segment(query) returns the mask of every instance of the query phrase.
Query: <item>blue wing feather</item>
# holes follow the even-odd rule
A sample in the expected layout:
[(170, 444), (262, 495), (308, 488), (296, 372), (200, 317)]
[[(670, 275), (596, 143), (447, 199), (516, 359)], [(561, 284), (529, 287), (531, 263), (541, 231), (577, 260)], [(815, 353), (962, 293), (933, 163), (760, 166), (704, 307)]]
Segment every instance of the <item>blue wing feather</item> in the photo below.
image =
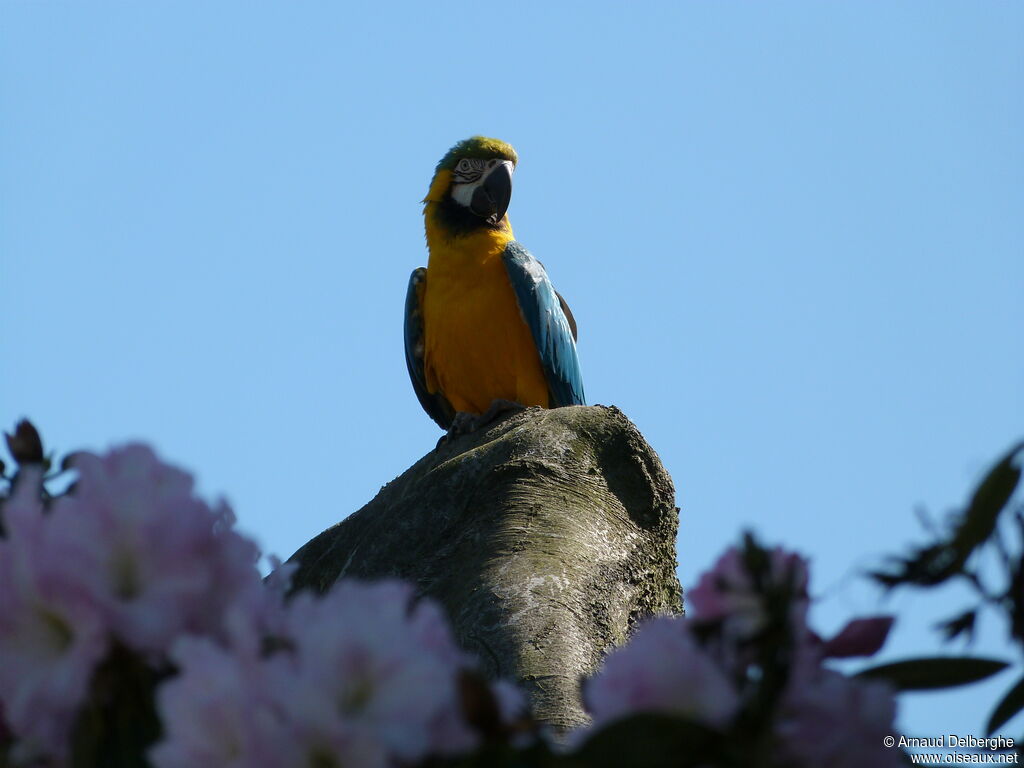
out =
[(443, 429), (448, 430), (454, 417), (454, 410), (446, 398), (439, 393), (431, 394), (427, 389), (424, 369), (423, 348), (423, 324), (419, 298), (419, 287), (426, 279), (426, 268), (420, 267), (413, 271), (409, 282), (405, 304), (404, 333), (405, 356), (408, 370), (417, 398), (428, 415)]
[(529, 327), (541, 359), (542, 368), (548, 383), (552, 407), (585, 404), (584, 390), (572, 327), (562, 308), (560, 298), (554, 289), (543, 266), (518, 242), (513, 241), (508, 244), (503, 254), (503, 259), (523, 317)]

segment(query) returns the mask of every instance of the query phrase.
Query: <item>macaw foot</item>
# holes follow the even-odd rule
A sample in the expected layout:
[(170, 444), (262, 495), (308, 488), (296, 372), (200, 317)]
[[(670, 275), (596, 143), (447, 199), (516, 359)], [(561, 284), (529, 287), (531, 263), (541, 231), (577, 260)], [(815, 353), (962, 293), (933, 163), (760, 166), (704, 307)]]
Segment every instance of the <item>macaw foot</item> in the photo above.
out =
[(475, 414), (463, 412), (457, 412), (448, 431), (439, 441), (438, 447), (451, 441), (463, 435), (469, 434), (489, 425), (504, 413), (523, 411), (526, 407), (519, 403), (502, 399), (494, 399), (487, 411), (481, 414)]
[(456, 419), (460, 416), (468, 416), (472, 419), (472, 423), (468, 431), (475, 431), (489, 425), (496, 420), (503, 414), (522, 412), (527, 407), (519, 403), (503, 399), (494, 399), (487, 411), (482, 414), (475, 416), (468, 414), (457, 414)]

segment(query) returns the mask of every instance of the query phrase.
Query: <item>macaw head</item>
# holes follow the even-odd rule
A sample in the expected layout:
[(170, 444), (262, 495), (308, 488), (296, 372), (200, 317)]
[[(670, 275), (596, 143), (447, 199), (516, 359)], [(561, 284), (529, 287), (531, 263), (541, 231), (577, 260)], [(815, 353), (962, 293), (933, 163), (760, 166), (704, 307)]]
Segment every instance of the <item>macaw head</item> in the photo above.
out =
[(453, 228), (470, 230), (482, 227), (501, 228), (511, 198), (512, 174), (518, 159), (515, 151), (509, 144), (493, 138), (475, 136), (460, 142), (450, 149), (438, 164), (425, 203), (436, 203), (445, 213)]

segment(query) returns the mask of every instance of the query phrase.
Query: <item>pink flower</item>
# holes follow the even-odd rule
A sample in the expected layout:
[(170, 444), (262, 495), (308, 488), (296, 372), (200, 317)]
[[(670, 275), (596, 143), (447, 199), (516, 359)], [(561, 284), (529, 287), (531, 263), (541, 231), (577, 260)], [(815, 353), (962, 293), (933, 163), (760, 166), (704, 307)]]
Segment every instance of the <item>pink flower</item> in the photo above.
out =
[(798, 663), (794, 670), (777, 716), (775, 731), (781, 756), (795, 768), (861, 768), (865, 766), (888, 768), (903, 765), (900, 751), (883, 746), (884, 737), (893, 733), (896, 705), (892, 689), (882, 681), (860, 681), (820, 667), (809, 656), (804, 663)]
[(393, 756), (412, 762), (432, 753), (453, 754), (473, 749), (477, 739), (462, 720), (456, 673), (468, 661), (455, 644), (439, 607), (427, 600), (412, 604), (412, 587), (398, 582), (363, 583), (343, 580), (321, 599), (305, 594), (297, 596), (289, 607), (290, 634), (296, 650), (293, 668), (293, 714), (296, 720), (325, 737), (337, 733), (344, 735), (355, 729), (370, 735)]
[(723, 672), (699, 646), (691, 635), (688, 622), (682, 618), (658, 617), (641, 624), (628, 644), (610, 653), (601, 670), (584, 686), (584, 701), (594, 720), (594, 726), (598, 727), (616, 719), (642, 712), (653, 712), (678, 715), (713, 726), (724, 726), (739, 708), (739, 697)]
[[(699, 621), (722, 621), (727, 633), (743, 639), (752, 637), (763, 628), (767, 617), (762, 596), (755, 588), (754, 579), (748, 571), (743, 552), (735, 546), (722, 554), (711, 570), (703, 573), (696, 587), (687, 592), (687, 603), (692, 610), (691, 617)], [(790, 585), (794, 601), (792, 607), (792, 622), (797, 634), (802, 635), (806, 628), (808, 568), (807, 561), (798, 554), (775, 548), (769, 552), (768, 581), (775, 589)]]
[[(413, 603), (411, 586), (394, 582), (366, 583), (345, 580), (323, 598), (301, 593), (283, 608), (274, 606), (280, 595), (268, 589), (266, 600), (247, 592), (231, 610), (231, 650), (220, 649), (208, 641), (180, 640), (174, 654), (182, 675), (166, 683), (158, 693), (158, 708), (165, 727), (165, 740), (150, 753), (156, 768), (251, 764), (260, 768), (275, 768), (280, 765), (354, 765), (378, 768), (416, 763), (428, 755), (457, 755), (476, 748), (478, 737), (463, 720), (457, 675), (470, 662), (455, 644), (439, 606), (427, 600)], [(256, 651), (258, 643), (244, 641), (247, 631), (262, 627), (284, 642), (268, 657)], [(522, 704), (522, 699), (501, 686), (495, 690), (501, 709), (511, 718)], [(276, 740), (287, 744), (287, 755), (274, 750)]]
[(529, 711), (529, 702), (522, 688), (506, 680), (498, 680), (491, 685), (496, 700), (502, 722), (507, 724), (519, 720), (527, 715)]
[(293, 660), (283, 650), (262, 659), (248, 654), (248, 648), (233, 653), (205, 638), (182, 638), (177, 642), (173, 656), (182, 674), (162, 685), (157, 694), (157, 705), (164, 728), (164, 739), (150, 750), (149, 757), (155, 768), (294, 768), (311, 765), (346, 765), (385, 768), (389, 765), (386, 747), (365, 730), (338, 720), (330, 729), (308, 719), (308, 704), (301, 699), (308, 692), (296, 683)]
[(247, 659), (255, 660), (263, 656), (268, 645), (278, 645), (287, 641), (288, 627), (285, 599), (293, 572), (298, 566), (294, 564), (282, 565), (276, 557), (269, 558), (272, 571), (265, 581), (255, 580), (242, 589), (234, 601), (225, 611), (224, 622), (227, 638), (225, 647)]
[(223, 635), (222, 618), (226, 608), (240, 592), (260, 579), (255, 564), (259, 553), (253, 543), (233, 531), (234, 515), (223, 501), (213, 509), (194, 495), (192, 477), (159, 461), (148, 446), (130, 445), (100, 457), (87, 453), (77, 454), (74, 466), (80, 475), (74, 495), (57, 500), (51, 515), (77, 543), (78, 578), (102, 612), (116, 637), (127, 646), (141, 652), (164, 653), (181, 633)]
[(184, 638), (178, 641), (172, 656), (183, 672), (160, 687), (157, 693), (157, 704), (164, 727), (164, 740), (150, 751), (149, 757), (155, 768), (232, 768), (284, 768), (295, 763), (290, 731), (270, 681), (270, 672), (281, 660), (258, 662), (229, 653), (206, 638)]
[(10, 730), (17, 736), (21, 753), (62, 757), (66, 752), (69, 734), (76, 713), (85, 696), (94, 669), (107, 652), (108, 642), (104, 618), (80, 583), (82, 565), (77, 542), (57, 517), (41, 513), (38, 471), (24, 467), (23, 473), (37, 472), (36, 477), (23, 476), (3, 512), (8, 537), (0, 540), (0, 703)]
[(878, 652), (884, 644), (895, 620), (893, 616), (875, 616), (850, 620), (837, 635), (822, 644), (821, 652), (825, 658), (845, 658), (857, 656), (870, 656)]

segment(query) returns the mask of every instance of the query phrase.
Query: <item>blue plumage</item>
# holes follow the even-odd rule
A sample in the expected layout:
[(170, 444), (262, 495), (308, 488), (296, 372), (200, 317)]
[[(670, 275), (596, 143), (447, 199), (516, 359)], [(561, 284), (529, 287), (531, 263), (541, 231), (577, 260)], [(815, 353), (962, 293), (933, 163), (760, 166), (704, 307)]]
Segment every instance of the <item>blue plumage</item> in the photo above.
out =
[(543, 266), (519, 242), (511, 241), (505, 248), (503, 259), (523, 317), (530, 330), (537, 348), (550, 393), (550, 406), (585, 405), (585, 395), (572, 326), (563, 309), (564, 304), (554, 289)]
[(409, 282), (405, 304), (404, 335), (405, 356), (408, 370), (417, 398), (426, 412), (441, 428), (446, 430), (451, 426), (455, 413), (453, 407), (441, 393), (432, 394), (427, 390), (424, 368), (424, 350), (422, 313), (420, 307), (420, 287), (426, 280), (426, 268), (420, 267), (413, 271)]

